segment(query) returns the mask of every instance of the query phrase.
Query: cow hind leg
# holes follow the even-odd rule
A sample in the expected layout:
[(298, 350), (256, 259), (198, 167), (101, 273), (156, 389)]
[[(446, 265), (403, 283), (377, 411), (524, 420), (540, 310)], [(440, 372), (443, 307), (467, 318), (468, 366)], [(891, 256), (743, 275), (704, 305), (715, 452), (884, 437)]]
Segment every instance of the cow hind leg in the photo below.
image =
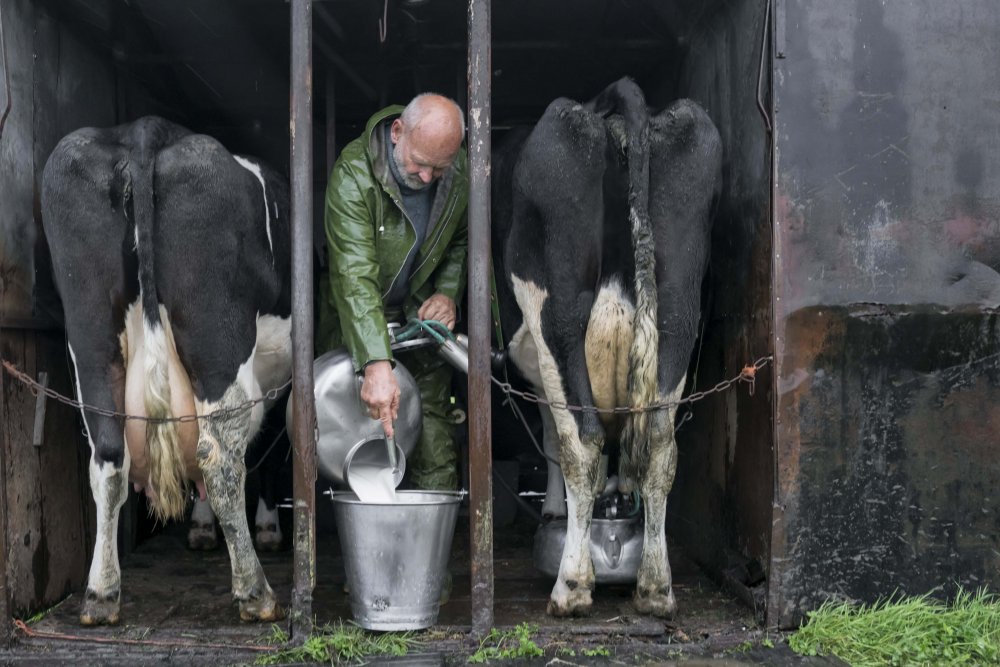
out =
[[(676, 611), (676, 603), (672, 588), (672, 577), (668, 557), (665, 530), (665, 517), (667, 496), (671, 488), (676, 470), (677, 452), (673, 424), (676, 408), (671, 408), (653, 413), (651, 421), (649, 459), (644, 471), (637, 472), (645, 508), (644, 546), (633, 600), (638, 612), (667, 618), (672, 617)], [(675, 403), (680, 397), (685, 381), (683, 376), (676, 388), (666, 396), (660, 396), (659, 401)]]
[[(245, 486), (246, 472), (244, 453), (252, 431), (247, 411), (222, 417), (205, 420), (200, 431), (197, 452), (197, 459), (207, 487), (208, 496), (225, 538), (230, 557), (232, 572), (232, 592), (239, 605), (240, 618), (245, 621), (274, 621), (283, 617), (283, 611), (278, 605), (274, 594), (264, 575), (251, 538), (245, 510)], [(198, 406), (202, 414), (240, 404), (250, 398), (240, 384), (236, 382), (226, 393), (219, 403)]]
[[(117, 545), (117, 528), (120, 511), (127, 497), (130, 458), (124, 444), (124, 433), (120, 421), (92, 413), (83, 412), (86, 435), (91, 449), (89, 480), (96, 507), (96, 539), (87, 586), (79, 618), (81, 625), (116, 625), (120, 620), (121, 576)], [(116, 404), (114, 397), (116, 392), (123, 393), (123, 385), (108, 386), (107, 377), (124, 377), (124, 367), (113, 361), (111, 373), (78, 366), (72, 345), (69, 352), (76, 371), (77, 385), (77, 397), (82, 401), (112, 409)]]
[(82, 625), (117, 625), (120, 619), (120, 603), (121, 575), (117, 547), (117, 526), (121, 508), (127, 496), (128, 482), (128, 467), (117, 465), (109, 461), (98, 461), (95, 455), (91, 460), (89, 472), (91, 487), (97, 510), (97, 533), (94, 554), (88, 578), (88, 585), (79, 619)]
[(594, 568), (590, 551), (590, 532), (594, 501), (594, 478), (599, 468), (600, 449), (583, 445), (577, 436), (569, 442), (563, 441), (561, 451), (566, 483), (567, 530), (559, 573), (547, 606), (547, 613), (559, 617), (585, 615), (592, 607), (592, 593), (595, 583)]
[[(559, 459), (566, 488), (567, 530), (559, 573), (547, 606), (548, 614), (555, 616), (584, 615), (590, 610), (595, 579), (590, 550), (590, 529), (601, 450), (604, 442), (604, 432), (599, 419), (594, 412), (579, 413), (578, 419), (566, 408), (551, 410), (560, 445)], [(547, 298), (546, 293), (535, 285), (514, 277), (514, 290), (524, 317), (524, 323), (537, 349), (538, 372), (548, 400), (554, 403), (571, 402), (592, 403), (582, 339), (568, 362), (563, 362), (564, 373), (542, 333), (542, 310)], [(572, 347), (572, 341), (559, 339), (563, 332), (555, 331), (556, 343)], [(590, 313), (588, 304), (584, 312)]]

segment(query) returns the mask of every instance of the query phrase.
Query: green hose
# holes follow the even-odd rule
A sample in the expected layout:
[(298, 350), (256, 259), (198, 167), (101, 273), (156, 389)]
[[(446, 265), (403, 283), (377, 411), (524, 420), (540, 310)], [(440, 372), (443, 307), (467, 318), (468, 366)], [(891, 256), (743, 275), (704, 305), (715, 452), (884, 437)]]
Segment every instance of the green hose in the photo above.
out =
[(410, 320), (395, 336), (396, 342), (402, 342), (416, 338), (421, 334), (426, 334), (440, 344), (444, 344), (448, 339), (455, 340), (454, 334), (442, 323), (436, 320), (421, 320), (415, 318)]

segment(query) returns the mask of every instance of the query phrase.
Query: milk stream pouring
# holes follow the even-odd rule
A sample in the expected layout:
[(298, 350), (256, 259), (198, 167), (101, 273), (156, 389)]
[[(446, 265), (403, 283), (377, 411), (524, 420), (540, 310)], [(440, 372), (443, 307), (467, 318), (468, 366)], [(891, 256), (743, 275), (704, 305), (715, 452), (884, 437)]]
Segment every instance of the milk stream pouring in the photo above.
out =
[(351, 469), (349, 484), (351, 489), (362, 503), (395, 503), (397, 499), (396, 492), (396, 484), (392, 468), (388, 466), (367, 464), (354, 464)]

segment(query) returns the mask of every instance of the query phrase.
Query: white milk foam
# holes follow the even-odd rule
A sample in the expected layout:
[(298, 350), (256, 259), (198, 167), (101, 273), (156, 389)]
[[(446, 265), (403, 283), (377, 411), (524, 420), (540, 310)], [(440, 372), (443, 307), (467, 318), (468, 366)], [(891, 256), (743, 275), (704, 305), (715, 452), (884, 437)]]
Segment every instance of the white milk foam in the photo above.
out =
[(351, 465), (348, 479), (350, 487), (362, 503), (393, 503), (397, 502), (394, 477), (392, 468), (387, 466), (364, 464)]

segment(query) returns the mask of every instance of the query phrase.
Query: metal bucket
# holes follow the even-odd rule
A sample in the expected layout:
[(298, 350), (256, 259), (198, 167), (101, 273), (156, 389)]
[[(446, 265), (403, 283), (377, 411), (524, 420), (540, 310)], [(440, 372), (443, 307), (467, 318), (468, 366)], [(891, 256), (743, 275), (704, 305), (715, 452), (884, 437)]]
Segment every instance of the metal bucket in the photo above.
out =
[(445, 579), (461, 495), (457, 492), (397, 491), (397, 503), (361, 503), (353, 493), (334, 493), (332, 498), (336, 523), (348, 582), (350, 603), (354, 620), (365, 629), (382, 631), (423, 629), (437, 622), (442, 585)]

